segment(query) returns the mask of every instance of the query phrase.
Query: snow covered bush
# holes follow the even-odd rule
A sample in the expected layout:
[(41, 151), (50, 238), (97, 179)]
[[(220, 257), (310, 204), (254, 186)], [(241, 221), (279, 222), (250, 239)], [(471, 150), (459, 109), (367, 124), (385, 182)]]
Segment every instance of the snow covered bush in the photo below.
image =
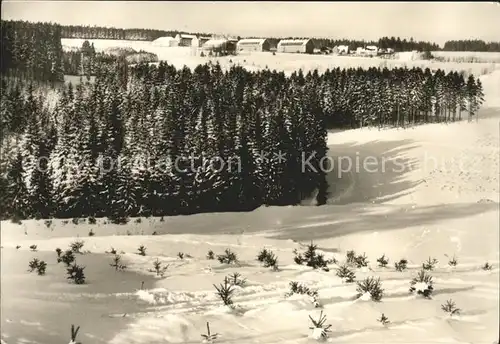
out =
[(209, 250), (206, 257), (209, 260), (213, 260), (215, 259), (215, 255), (213, 251), (211, 250)]
[(97, 223), (95, 222), (97, 222), (95, 217), (91, 216), (88, 218), (88, 223), (92, 225), (95, 224)]
[(83, 344), (80, 342), (76, 342), (76, 338), (80, 328), (80, 326), (78, 326), (75, 330), (75, 326), (73, 325), (71, 325), (71, 339), (69, 343), (70, 344)]
[(380, 278), (368, 277), (362, 281), (358, 281), (356, 290), (358, 293), (357, 297), (359, 298), (364, 296), (368, 294), (373, 301), (379, 301), (382, 299), (384, 290), (381, 284)]
[(222, 255), (217, 255), (217, 260), (222, 264), (236, 264), (238, 261), (237, 254), (233, 252), (229, 249), (226, 249)]
[(400, 272), (406, 270), (408, 261), (405, 259), (400, 259), (398, 263), (397, 261), (395, 264), (395, 269)]
[(79, 218), (74, 218), (73, 217), (72, 222), (74, 225), (78, 225), (79, 223)]
[(385, 257), (385, 254), (383, 254), (379, 259), (378, 257), (377, 262), (379, 266), (380, 267), (384, 267), (384, 268), (388, 265), (389, 261), (389, 259)]
[(49, 220), (45, 220), (44, 223), (47, 228), (50, 228), (52, 224), (52, 220), (48, 219)]
[(30, 250), (34, 252), (38, 251), (37, 250), (37, 245), (32, 245), (28, 247), (30, 248)]
[(214, 284), (215, 290), (216, 288), (216, 293), (220, 298), (226, 306), (232, 306), (233, 304), (232, 298), (233, 296), (234, 291), (233, 286), (230, 282), (227, 276), (224, 279), (224, 283), (219, 284), (219, 286), (218, 286)]
[(435, 267), (437, 265), (438, 261), (436, 258), (431, 258), (430, 256), (427, 261), (422, 264), (422, 266), (423, 270), (432, 271)]
[(209, 322), (206, 323), (207, 329), (207, 334), (203, 334), (201, 335), (203, 339), (203, 343), (211, 344), (215, 342), (219, 335), (218, 333), (212, 334), (210, 330)]
[(352, 283), (354, 282), (356, 277), (354, 271), (351, 270), (347, 264), (345, 264), (336, 269), (336, 276), (337, 276), (343, 279), (344, 282), (348, 283)]
[(234, 273), (228, 276), (229, 282), (230, 280), (231, 285), (236, 286), (242, 287), (246, 284), (247, 280), (244, 278), (242, 278), (240, 273), (236, 272), (234, 272)]
[(324, 258), (324, 254), (319, 254), (316, 252), (317, 246), (311, 242), (307, 247), (306, 251), (304, 253), (300, 253), (296, 250), (294, 250), (295, 257), (294, 258), (295, 263), (301, 265), (305, 265), (313, 268), (314, 269), (321, 269), (325, 271), (329, 271), (327, 266), (327, 262)]
[(308, 328), (312, 330), (312, 335), (311, 333), (310, 337), (317, 340), (325, 341), (328, 337), (328, 333), (331, 332), (330, 329), (332, 325), (330, 324), (325, 326), (326, 318), (325, 314), (324, 316), (322, 310), (318, 319), (318, 320), (313, 319), (309, 314), (310, 319), (313, 324), (313, 326)]
[(379, 322), (383, 325), (386, 325), (390, 323), (389, 318), (388, 320), (388, 316), (387, 318), (384, 313), (382, 313), (380, 318), (376, 320)]
[(122, 264), (121, 257), (120, 255), (116, 255), (113, 257), (113, 261), (110, 265), (110, 266), (115, 268), (115, 271), (121, 270), (119, 271), (125, 270), (126, 266)]
[(268, 268), (270, 267), (274, 269), (272, 270), (278, 270), (278, 259), (276, 255), (270, 250), (268, 250), (264, 248), (259, 253), (257, 257), (257, 260), (262, 263), (264, 267)]
[(72, 281), (76, 284), (84, 284), (85, 282), (85, 276), (83, 270), (84, 272), (85, 267), (80, 266), (76, 264), (73, 264), (73, 265), (67, 268), (67, 272), (68, 276), (67, 279), (74, 280)]
[(445, 304), (441, 305), (441, 309), (445, 312), (450, 314), (448, 315), (457, 315), (459, 314), (461, 310), (458, 308), (457, 308), (455, 303), (453, 300), (449, 299), (450, 300), (447, 300)]
[(356, 254), (354, 250), (349, 250), (351, 251), (347, 251), (346, 256), (346, 263), (352, 265), (354, 265), (356, 258)]
[(162, 266), (162, 264), (157, 258), (155, 262), (153, 262), (153, 270), (151, 270), (149, 271), (155, 272), (157, 276), (159, 276), (163, 277), (169, 266), (170, 265)]
[(70, 247), (72, 252), (77, 253), (82, 253), (81, 250), (82, 249), (84, 245), (84, 241), (78, 240), (75, 241), (69, 244)]
[(425, 270), (421, 270), (416, 277), (411, 280), (410, 285), (410, 292), (412, 293), (416, 292), (418, 295), (422, 295), (427, 298), (430, 298), (431, 295), (433, 290), (433, 285), (432, 276), (428, 274), (427, 274)]
[(142, 256), (146, 256), (146, 247), (144, 245), (140, 245), (138, 249), (139, 253), (138, 254)]

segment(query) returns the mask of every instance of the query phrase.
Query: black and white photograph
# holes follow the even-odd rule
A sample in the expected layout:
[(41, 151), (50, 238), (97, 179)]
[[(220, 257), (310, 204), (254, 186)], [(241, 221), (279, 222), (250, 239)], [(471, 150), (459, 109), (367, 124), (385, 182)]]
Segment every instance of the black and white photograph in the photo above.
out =
[(432, 343), (499, 344), (500, 303), (500, 2), (490, 2), (130, 1), (5, 0), (1, 2), (0, 218), (1, 248), (1, 344), (308, 344), (320, 342), (343, 344), (428, 344)]

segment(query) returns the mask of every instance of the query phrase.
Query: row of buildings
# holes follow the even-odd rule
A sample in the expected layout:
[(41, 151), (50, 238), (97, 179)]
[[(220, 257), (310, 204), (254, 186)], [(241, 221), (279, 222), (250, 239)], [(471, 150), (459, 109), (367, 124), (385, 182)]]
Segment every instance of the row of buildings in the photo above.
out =
[[(270, 51), (274, 50), (268, 39), (243, 39), (239, 40), (235, 39), (227, 38), (199, 37), (195, 35), (183, 34), (177, 34), (176, 37), (162, 37), (152, 42), (154, 46), (169, 47), (181, 46), (184, 47), (195, 47), (207, 50), (221, 50), (233, 52), (248, 51), (246, 52)], [(314, 42), (310, 39), (288, 39), (279, 41), (275, 50), (284, 53), (305, 53), (312, 54), (314, 51)]]

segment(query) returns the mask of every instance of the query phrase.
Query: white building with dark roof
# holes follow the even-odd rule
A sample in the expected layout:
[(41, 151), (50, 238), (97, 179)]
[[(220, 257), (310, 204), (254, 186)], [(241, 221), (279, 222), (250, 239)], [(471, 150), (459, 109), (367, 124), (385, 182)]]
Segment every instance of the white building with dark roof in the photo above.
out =
[(199, 44), (198, 39), (196, 35), (184, 34), (177, 34), (175, 38), (178, 43), (178, 46), (183, 46), (188, 47), (199, 46)]
[(310, 39), (284, 39), (279, 42), (277, 46), (277, 52), (284, 53), (302, 53), (313, 54), (314, 50), (314, 42)]
[(266, 39), (261, 39), (254, 38), (250, 39), (241, 39), (241, 40), (237, 42), (237, 51), (250, 51), (248, 52), (255, 51), (270, 51), (270, 42)]

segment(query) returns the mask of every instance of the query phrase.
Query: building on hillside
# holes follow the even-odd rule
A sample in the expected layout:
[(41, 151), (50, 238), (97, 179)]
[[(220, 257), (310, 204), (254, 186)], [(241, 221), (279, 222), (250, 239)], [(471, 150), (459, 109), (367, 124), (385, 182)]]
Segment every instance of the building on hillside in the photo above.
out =
[(286, 39), (280, 41), (277, 46), (277, 51), (281, 53), (303, 53), (312, 54), (314, 51), (314, 42), (310, 39)]
[(347, 45), (340, 45), (338, 46), (337, 47), (337, 53), (340, 54), (349, 54), (349, 46)]
[(266, 51), (270, 51), (270, 42), (266, 39), (243, 39), (237, 42), (237, 51), (257, 51), (261, 52)]
[(184, 34), (177, 34), (175, 38), (178, 43), (178, 46), (191, 47), (195, 46), (199, 46), (199, 44), (198, 39), (196, 35)]
[(161, 37), (153, 41), (152, 44), (153, 46), (162, 47), (174, 47), (178, 45), (178, 41), (173, 37), (166, 36), (168, 37)]
[(366, 46), (365, 50), (365, 54), (370, 56), (374, 56), (378, 55), (378, 47), (376, 46), (370, 45), (372, 46)]
[(232, 54), (236, 52), (236, 43), (227, 39), (210, 39), (210, 40), (204, 43), (202, 47), (202, 50), (218, 55), (223, 55)]
[(208, 41), (212, 38), (211, 37), (205, 36), (201, 37), (199, 37), (198, 40), (198, 46), (201, 47)]

